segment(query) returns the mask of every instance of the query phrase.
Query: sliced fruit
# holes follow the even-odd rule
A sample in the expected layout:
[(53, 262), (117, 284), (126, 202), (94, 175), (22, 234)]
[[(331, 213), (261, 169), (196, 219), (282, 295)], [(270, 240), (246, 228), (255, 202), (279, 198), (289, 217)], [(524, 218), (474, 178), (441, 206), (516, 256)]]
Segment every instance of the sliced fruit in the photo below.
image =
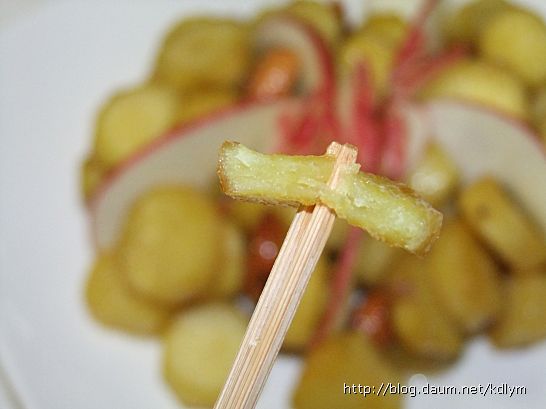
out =
[(106, 179), (92, 199), (90, 208), (92, 213), (92, 225), (95, 242), (99, 250), (112, 248), (119, 239), (123, 224), (132, 205), (136, 199), (154, 187), (168, 183), (174, 183), (193, 186), (204, 191), (210, 189), (210, 183), (215, 177), (215, 167), (219, 147), (225, 139), (227, 133), (238, 140), (260, 150), (268, 151), (278, 143), (279, 131), (278, 117), (283, 112), (288, 112), (300, 108), (300, 102), (293, 100), (281, 100), (267, 103), (240, 104), (227, 111), (220, 112), (167, 134), (136, 157), (125, 163)]
[(493, 250), (502, 260), (515, 269), (530, 269), (546, 262), (546, 237), (541, 231), (537, 229), (536, 225), (492, 177), (484, 177), (471, 185), (463, 191), (459, 199), (459, 207), (463, 216), (473, 230), (477, 233), (487, 246)]
[(172, 313), (160, 305), (151, 302), (131, 292), (115, 263), (114, 257), (109, 254), (98, 255), (86, 283), (85, 294), (88, 307), (94, 318), (107, 326), (140, 335), (156, 334), (163, 329)]
[(154, 85), (148, 85), (137, 88), (120, 92), (112, 97), (102, 108), (97, 119), (94, 148), (98, 160), (108, 168), (113, 167), (152, 141), (174, 125), (180, 108), (178, 95), (170, 89)]
[(246, 245), (246, 241), (242, 232), (238, 226), (231, 222), (225, 222), (222, 228), (221, 241), (223, 248), (219, 267), (212, 285), (211, 286), (211, 292), (212, 296), (221, 298), (234, 297), (242, 291), (245, 277), (247, 252)]
[(482, 56), (486, 59), (510, 70), (529, 86), (536, 86), (546, 82), (546, 26), (539, 16), (525, 10), (517, 9), (507, 9), (495, 15), (482, 30), (479, 39), (479, 49)]
[[(400, 381), (400, 376), (392, 366), (380, 354), (369, 340), (361, 334), (355, 332), (338, 334), (330, 338), (311, 351), (307, 357), (302, 374), (293, 396), (293, 404), (296, 409), (355, 409), (363, 407), (363, 401), (370, 407), (381, 409), (391, 409), (400, 408), (402, 398), (398, 395), (387, 393), (383, 396), (379, 393), (368, 393), (365, 397), (358, 392), (358, 385), (378, 389), (381, 385), (394, 384)], [(357, 390), (351, 389), (354, 384)]]
[(420, 94), (422, 98), (427, 99), (442, 97), (455, 98), (483, 104), (519, 118), (525, 118), (528, 114), (528, 103), (525, 86), (517, 77), (503, 69), (483, 61), (467, 59), (459, 62), (441, 72), (425, 85)]
[(495, 179), (516, 197), (524, 212), (536, 223), (536, 227), (546, 234), (546, 213), (543, 208), (546, 201), (546, 189), (539, 189), (538, 186), (546, 186), (546, 150), (539, 142), (538, 137), (525, 123), (517, 121), (494, 110), (489, 110), (478, 105), (446, 100), (438, 100), (427, 104), (419, 114), (415, 111), (407, 117), (407, 144), (405, 148), (408, 153), (410, 164), (415, 163), (427, 143), (432, 139), (449, 155), (459, 169), (462, 185), (466, 185), (486, 175), (494, 175)]
[(297, 309), (284, 340), (283, 348), (292, 351), (300, 351), (306, 348), (309, 344), (317, 328), (325, 310), (328, 302), (329, 290), (328, 264), (325, 260), (320, 259), (313, 272), (306, 288), (302, 299)]
[(415, 168), (411, 170), (407, 178), (409, 186), (435, 207), (439, 207), (451, 199), (457, 188), (459, 183), (459, 171), (451, 158), (443, 151), (441, 147), (434, 143), (430, 143), (425, 149), (421, 160)]
[(250, 61), (250, 53), (248, 28), (241, 22), (229, 19), (211, 18), (202, 18), (198, 17), (181, 21), (167, 34), (158, 56), (152, 77), (154, 81), (170, 86), (184, 93), (205, 88), (231, 88), (242, 84)]
[(203, 295), (211, 283), (213, 277), (219, 266), (221, 219), (211, 199), (197, 191), (187, 187), (172, 186), (155, 188), (137, 200), (127, 218), (117, 252), (118, 265), (131, 287), (140, 294), (154, 300), (171, 305), (177, 305)]
[(502, 314), (490, 333), (491, 339), (496, 346), (504, 348), (511, 347), (520, 347), (546, 338), (546, 302), (546, 273), (543, 269), (535, 271), (523, 276), (512, 276), (507, 279), (505, 287), (505, 305)]
[(165, 380), (182, 402), (187, 405), (203, 407), (212, 407), (216, 400), (221, 390), (230, 370), (245, 332), (247, 323), (245, 316), (229, 304), (214, 303), (192, 308), (183, 312), (173, 323), (165, 334), (163, 346), (163, 369)]
[(238, 94), (230, 90), (210, 90), (206, 91), (200, 91), (183, 97), (183, 101), (176, 119), (177, 124), (183, 124), (212, 113), (219, 110), (224, 109), (234, 104), (238, 98)]
[(502, 305), (501, 283), (499, 273), (494, 262), (460, 220), (453, 220), (446, 223), (443, 228), (439, 239), (426, 259), (428, 279), (438, 302), (442, 308), (460, 327), (465, 333), (475, 333), (484, 328), (495, 320)]
[(218, 171), (223, 191), (230, 196), (247, 200), (274, 204), (279, 203), (294, 205), (311, 205), (321, 202), (334, 210), (338, 216), (352, 224), (366, 230), (373, 236), (394, 246), (398, 246), (413, 252), (425, 252), (435, 239), (441, 224), (442, 215), (417, 196), (408, 188), (380, 176), (358, 172), (358, 167), (349, 166), (344, 170), (338, 187), (334, 190), (328, 188), (326, 183), (331, 173), (334, 161), (333, 157), (328, 155), (316, 156), (265, 155), (251, 150), (237, 143), (227, 142), (222, 145), (218, 163)]

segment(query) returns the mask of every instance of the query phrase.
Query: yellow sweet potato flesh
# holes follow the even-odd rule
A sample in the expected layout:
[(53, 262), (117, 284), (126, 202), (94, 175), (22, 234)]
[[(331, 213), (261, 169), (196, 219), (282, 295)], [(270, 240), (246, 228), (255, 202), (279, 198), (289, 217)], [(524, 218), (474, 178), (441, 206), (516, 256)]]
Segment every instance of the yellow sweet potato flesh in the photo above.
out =
[(505, 307), (498, 321), (489, 334), (495, 345), (502, 348), (513, 347), (520, 347), (546, 338), (546, 271), (542, 270), (533, 271), (526, 275), (509, 277), (505, 286)]
[(425, 99), (440, 98), (452, 98), (465, 100), (494, 108), (519, 118), (527, 118), (529, 107), (525, 85), (517, 77), (501, 67), (479, 60), (466, 59), (446, 69), (433, 78), (420, 92), (421, 97)]
[(390, 268), (394, 265), (401, 256), (405, 254), (403, 250), (389, 246), (382, 242), (367, 237), (362, 242), (360, 246), (357, 261), (355, 266), (356, 276), (359, 284), (366, 286), (371, 286), (379, 284), (385, 277)]
[(226, 222), (222, 228), (221, 236), (223, 249), (222, 251), (221, 262), (210, 289), (213, 296), (222, 298), (227, 297), (233, 297), (242, 291), (243, 287), (244, 276), (246, 271), (246, 242), (243, 234), (238, 226), (230, 222)]
[(180, 108), (177, 94), (171, 89), (154, 85), (148, 85), (120, 92), (112, 97), (101, 110), (97, 119), (94, 149), (98, 160), (108, 168), (116, 165), (146, 145), (169, 129), (175, 124), (177, 115)]
[(475, 43), (478, 39), (481, 31), (496, 14), (513, 6), (504, 0), (475, 0), (470, 2), (461, 8), (452, 16), (448, 20), (445, 25), (446, 29), (446, 35), (450, 41), (456, 42)]
[(165, 380), (182, 402), (193, 407), (212, 407), (220, 392), (228, 375), (245, 332), (247, 323), (246, 317), (231, 305), (222, 303), (211, 303), (184, 311), (173, 323), (166, 332), (163, 344), (163, 371)]
[(465, 333), (475, 333), (494, 321), (500, 310), (502, 299), (500, 277), (494, 262), (461, 221), (454, 220), (444, 224), (439, 240), (435, 245), (426, 259), (428, 279), (439, 303), (449, 316), (456, 322)]
[(405, 255), (398, 262), (386, 280), (386, 288), (392, 296), (391, 324), (394, 333), (404, 349), (415, 356), (440, 361), (448, 361), (457, 357), (463, 345), (463, 336), (457, 325), (445, 313), (432, 290), (427, 271), (426, 261), (413, 256)]
[(346, 220), (351, 224), (366, 230), (374, 237), (394, 246), (401, 247), (411, 252), (420, 253), (426, 252), (437, 236), (441, 225), (442, 215), (415, 194), (411, 189), (380, 176), (358, 172), (358, 165), (347, 165), (342, 168), (342, 178), (334, 191), (326, 185), (334, 165), (334, 157), (329, 155), (313, 156), (266, 155), (251, 150), (237, 143), (225, 142), (221, 148), (218, 166), (218, 171), (223, 191), (231, 197), (270, 204), (285, 204), (295, 206), (322, 203), (335, 211), (338, 217)]
[(241, 84), (248, 69), (250, 58), (248, 27), (236, 20), (213, 18), (202, 18), (198, 17), (181, 21), (173, 27), (166, 37), (158, 56), (152, 77), (153, 81), (172, 87), (182, 93), (189, 93), (208, 88), (235, 88)]
[(88, 156), (84, 161), (81, 168), (81, 187), (84, 199), (89, 199), (93, 194), (102, 181), (105, 175), (106, 171), (104, 165), (94, 156)]
[(357, 333), (341, 333), (330, 338), (309, 353), (303, 372), (293, 396), (293, 404), (295, 409), (358, 409), (364, 407), (380, 409), (396, 409), (401, 407), (401, 396), (394, 394), (387, 394), (383, 396), (375, 394), (370, 394), (365, 397), (361, 394), (349, 394), (344, 386), (351, 388), (352, 384), (375, 387), (376, 392), (381, 384), (400, 382), (400, 375), (376, 349), (372, 343), (364, 335)]
[(473, 231), (479, 235), (486, 245), (490, 247), (503, 261), (516, 270), (524, 270), (532, 268), (546, 262), (546, 239), (524, 212), (502, 188), (496, 181), (489, 177), (485, 177), (476, 182), (463, 191), (459, 199), (459, 207), (463, 216)]
[(119, 266), (132, 288), (140, 294), (154, 300), (170, 305), (177, 305), (202, 296), (209, 287), (220, 262), (221, 219), (213, 202), (203, 194), (191, 188), (178, 186), (168, 186), (157, 188), (147, 193), (136, 201), (128, 216), (117, 251), (117, 258)]
[(529, 86), (538, 86), (546, 81), (546, 26), (540, 17), (526, 10), (514, 9), (508, 9), (496, 14), (482, 30), (479, 39), (479, 49), (482, 56), (486, 59), (510, 70)]
[(386, 14), (375, 14), (370, 17), (359, 31), (373, 35), (380, 39), (390, 47), (398, 48), (406, 38), (408, 30), (408, 25), (399, 15), (384, 13)]
[(170, 311), (162, 306), (151, 302), (131, 292), (128, 286), (117, 267), (111, 254), (99, 255), (92, 269), (86, 283), (85, 294), (88, 307), (94, 318), (107, 326), (140, 335), (146, 335), (155, 334), (163, 329), (171, 315)]

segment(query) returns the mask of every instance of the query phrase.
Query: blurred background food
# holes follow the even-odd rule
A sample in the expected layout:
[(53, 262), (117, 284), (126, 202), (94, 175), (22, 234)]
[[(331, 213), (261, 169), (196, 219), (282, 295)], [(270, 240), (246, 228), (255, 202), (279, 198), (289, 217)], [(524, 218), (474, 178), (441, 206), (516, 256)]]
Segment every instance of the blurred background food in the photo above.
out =
[[(342, 3), (298, 1), (264, 10), (248, 21), (206, 15), (185, 17), (167, 30), (149, 76), (131, 89), (115, 91), (98, 112), (91, 149), (81, 168), (83, 197), (91, 202), (114, 170), (174, 127), (183, 126), (244, 101), (267, 101), (296, 96), (306, 96), (304, 59), (289, 46), (256, 47), (263, 26), (279, 18), (295, 20), (313, 33), (333, 57), (334, 77), (341, 83), (361, 74), (366, 91), (355, 91), (360, 114), (376, 132), (400, 95), (416, 104), (447, 97), (484, 107), (526, 125), (546, 141), (546, 24), (535, 11), (501, 0), (475, 0), (448, 12), (421, 15), (422, 21), (392, 12), (371, 13), (358, 25), (348, 25)], [(361, 407), (360, 401), (343, 398), (339, 389), (343, 382), (370, 385), (388, 381), (405, 383), (412, 373), (443, 370), (460, 357), (468, 338), (484, 333), (497, 348), (521, 348), (546, 338), (546, 240), (543, 231), (508, 190), (490, 174), (472, 182), (462, 181), (457, 165), (439, 143), (428, 142), (416, 164), (399, 177), (446, 215), (440, 238), (427, 257), (419, 258), (362, 236), (349, 263), (349, 277), (341, 299), (334, 298), (351, 230), (338, 219), (324, 256), (320, 259), (284, 343), (283, 352), (300, 355), (304, 366), (300, 380), (294, 385), (293, 404), (296, 409)], [(124, 221), (119, 241), (108, 253), (99, 253), (87, 280), (86, 303), (96, 320), (114, 329), (159, 338), (162, 343), (164, 379), (183, 404), (211, 407), (225, 380), (254, 304), (258, 299), (295, 211), (234, 201), (219, 194), (213, 180), (207, 193), (190, 186), (160, 185), (138, 197)], [(400, 396), (367, 398), (367, 408), (401, 408)], [(423, 30), (424, 20), (439, 19), (441, 29), (431, 34)], [(427, 52), (427, 35), (440, 45), (428, 60), (420, 55)], [(279, 148), (290, 151), (289, 144)]]

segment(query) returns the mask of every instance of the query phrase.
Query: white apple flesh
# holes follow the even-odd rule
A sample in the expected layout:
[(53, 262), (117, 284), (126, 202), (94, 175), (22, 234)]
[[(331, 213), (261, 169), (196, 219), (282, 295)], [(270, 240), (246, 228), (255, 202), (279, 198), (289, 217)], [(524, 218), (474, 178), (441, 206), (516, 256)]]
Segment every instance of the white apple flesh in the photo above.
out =
[(523, 122), (495, 110), (475, 104), (446, 99), (434, 101), (420, 107), (415, 107), (407, 113), (408, 135), (407, 146), (408, 167), (412, 166), (420, 157), (427, 140), (434, 139), (454, 161), (458, 167), (463, 185), (467, 184), (487, 174), (495, 178), (514, 195), (516, 199), (538, 224), (546, 234), (546, 157), (545, 150), (538, 136)]

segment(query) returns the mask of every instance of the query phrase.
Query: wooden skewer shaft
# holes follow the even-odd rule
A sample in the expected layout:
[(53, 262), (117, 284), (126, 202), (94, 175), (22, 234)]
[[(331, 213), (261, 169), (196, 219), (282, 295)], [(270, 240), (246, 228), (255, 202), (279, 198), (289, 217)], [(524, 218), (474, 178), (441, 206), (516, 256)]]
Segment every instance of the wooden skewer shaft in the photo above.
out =
[[(327, 206), (317, 205), (313, 208), (303, 208), (298, 211), (290, 227), (256, 307), (227, 380), (214, 408), (219, 409), (249, 409), (254, 408), (275, 360), (310, 277), (323, 250), (332, 228), (335, 216)], [(336, 155), (336, 162), (328, 184), (330, 188), (335, 188), (339, 180), (342, 165), (352, 163), (356, 160), (356, 149), (347, 145), (343, 145), (333, 142), (328, 149), (328, 153)]]

